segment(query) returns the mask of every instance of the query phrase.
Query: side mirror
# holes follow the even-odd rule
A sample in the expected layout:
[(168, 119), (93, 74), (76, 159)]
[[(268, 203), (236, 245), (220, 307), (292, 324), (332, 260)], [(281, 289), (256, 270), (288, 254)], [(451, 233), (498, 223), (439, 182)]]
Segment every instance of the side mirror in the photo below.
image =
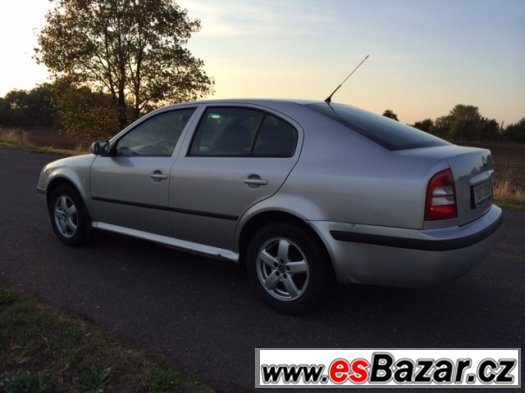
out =
[(110, 145), (108, 141), (97, 141), (99, 142), (94, 142), (91, 146), (91, 150), (92, 154), (96, 155), (100, 155), (104, 156), (105, 155), (109, 155), (109, 149)]

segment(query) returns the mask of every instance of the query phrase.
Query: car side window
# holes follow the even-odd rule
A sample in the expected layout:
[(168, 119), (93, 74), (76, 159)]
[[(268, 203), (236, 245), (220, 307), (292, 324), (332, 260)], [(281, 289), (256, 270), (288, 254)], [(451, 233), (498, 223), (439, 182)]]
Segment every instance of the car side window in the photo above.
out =
[(204, 113), (195, 134), (190, 150), (190, 155), (199, 156), (249, 156), (254, 138), (264, 116), (263, 112), (246, 108), (229, 108), (208, 108)]
[(189, 152), (189, 156), (219, 156), (242, 157), (254, 156), (259, 157), (290, 157), (294, 155), (298, 137), (297, 130), (290, 124), (283, 120), (262, 111), (248, 108), (223, 107), (219, 108), (208, 108), (203, 115), (194, 136)]
[(291, 157), (294, 153), (297, 142), (297, 130), (290, 124), (271, 115), (266, 115), (257, 136), (253, 150), (253, 155), (261, 157)]
[(166, 157), (171, 156), (175, 147), (184, 128), (195, 110), (194, 108), (169, 111), (156, 115), (138, 125), (120, 139), (117, 143), (115, 150), (117, 156), (157, 156)]

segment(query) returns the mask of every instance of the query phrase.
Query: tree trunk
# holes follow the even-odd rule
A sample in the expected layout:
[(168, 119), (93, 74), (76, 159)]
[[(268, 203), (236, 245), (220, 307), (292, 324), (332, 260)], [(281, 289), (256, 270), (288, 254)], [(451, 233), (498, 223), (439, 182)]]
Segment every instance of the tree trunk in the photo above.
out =
[(122, 83), (122, 86), (119, 86), (117, 107), (118, 107), (119, 124), (121, 128), (125, 128), (128, 124), (127, 113), (127, 107), (125, 99), (124, 85)]
[(126, 53), (122, 43), (123, 39), (121, 29), (121, 18), (120, 13), (117, 13), (117, 44), (118, 78), (118, 106), (119, 124), (121, 128), (125, 128), (128, 124), (127, 113), (127, 109), (125, 92), (126, 80)]

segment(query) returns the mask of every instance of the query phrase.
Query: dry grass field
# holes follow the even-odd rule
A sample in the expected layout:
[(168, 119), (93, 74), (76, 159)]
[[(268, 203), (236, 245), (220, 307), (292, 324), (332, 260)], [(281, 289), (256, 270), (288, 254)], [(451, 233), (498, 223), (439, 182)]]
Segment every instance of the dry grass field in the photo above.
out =
[[(494, 192), (496, 201), (500, 204), (507, 207), (525, 208), (525, 144), (509, 142), (466, 142), (461, 144), (469, 146), (473, 146), (490, 149), (496, 164), (495, 187)], [(67, 155), (84, 153), (89, 150), (90, 141), (83, 141), (62, 135), (52, 128), (14, 129), (0, 129), (0, 145), (35, 151), (42, 151)]]
[(495, 170), (494, 193), (496, 200), (501, 204), (508, 207), (525, 207), (525, 144), (509, 142), (469, 142), (464, 144), (473, 146), (490, 149), (492, 153), (495, 163)]
[(0, 128), (0, 141), (23, 145), (30, 145), (60, 149), (77, 150), (81, 151), (86, 150), (89, 146), (89, 142), (66, 136), (60, 133), (55, 128), (48, 128), (36, 127), (34, 128), (23, 129), (7, 128)]

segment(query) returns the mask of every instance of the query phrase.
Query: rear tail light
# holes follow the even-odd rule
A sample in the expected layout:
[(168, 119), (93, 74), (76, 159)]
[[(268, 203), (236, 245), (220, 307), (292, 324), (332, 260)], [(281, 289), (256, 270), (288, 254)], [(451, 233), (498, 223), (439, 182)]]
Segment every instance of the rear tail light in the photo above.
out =
[(428, 185), (427, 192), (425, 212), (425, 221), (431, 221), (453, 218), (457, 217), (457, 208), (453, 174), (451, 170), (447, 169), (434, 175), (431, 179)]

